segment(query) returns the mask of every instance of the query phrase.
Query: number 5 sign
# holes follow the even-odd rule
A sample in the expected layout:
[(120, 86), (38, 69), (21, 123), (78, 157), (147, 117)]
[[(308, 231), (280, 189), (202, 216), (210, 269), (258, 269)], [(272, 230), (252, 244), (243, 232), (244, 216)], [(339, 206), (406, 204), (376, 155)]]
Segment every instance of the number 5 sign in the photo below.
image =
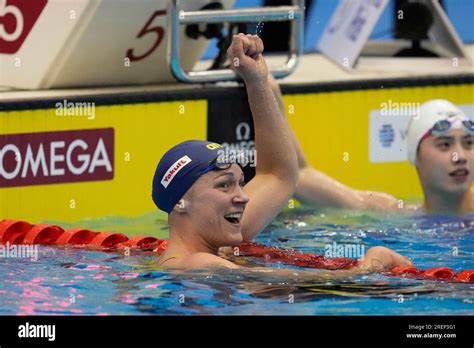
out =
[(48, 0), (37, 0), (33, 1), (23, 0), (0, 0), (0, 53), (7, 54), (15, 54), (21, 47), (46, 5)]
[[(169, 40), (167, 10), (172, 0), (0, 0), (0, 85), (26, 89), (33, 89), (146, 84), (174, 81), (167, 62), (167, 49)], [(204, 37), (197, 40), (187, 37), (184, 25), (180, 30), (180, 42), (182, 42), (182, 67), (187, 70), (191, 69), (207, 47), (208, 42)], [(198, 10), (209, 3), (209, 0), (183, 1), (182, 8), (186, 11)], [(226, 9), (232, 7), (234, 0), (220, 0)]]

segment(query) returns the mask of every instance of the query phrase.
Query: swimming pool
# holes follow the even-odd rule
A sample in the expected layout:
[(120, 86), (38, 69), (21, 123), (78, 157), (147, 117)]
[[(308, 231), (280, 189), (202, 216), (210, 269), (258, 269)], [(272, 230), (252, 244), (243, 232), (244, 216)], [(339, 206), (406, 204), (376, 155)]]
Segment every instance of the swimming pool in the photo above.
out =
[[(241, 271), (206, 273), (193, 272), (171, 273), (156, 266), (156, 256), (140, 252), (127, 255), (66, 247), (39, 246), (37, 262), (26, 258), (0, 258), (0, 315), (79, 315), (83, 314), (106, 315), (358, 315), (474, 315), (474, 284), (398, 278), (379, 274), (359, 276), (342, 281), (318, 281), (310, 282), (265, 275), (248, 274)], [(298, 208), (283, 213), (258, 237), (257, 242), (307, 252), (323, 254), (336, 250), (335, 246), (346, 245), (357, 246), (351, 251), (362, 252), (375, 245), (384, 245), (412, 259), (418, 268), (450, 267), (457, 271), (474, 268), (474, 217), (462, 218), (416, 216), (330, 209), (316, 212), (307, 208)], [(134, 218), (106, 218), (83, 221), (70, 225), (56, 221), (47, 221), (67, 228), (76, 227), (123, 232), (130, 236), (141, 234), (167, 238), (167, 228), (164, 215), (155, 212)]]

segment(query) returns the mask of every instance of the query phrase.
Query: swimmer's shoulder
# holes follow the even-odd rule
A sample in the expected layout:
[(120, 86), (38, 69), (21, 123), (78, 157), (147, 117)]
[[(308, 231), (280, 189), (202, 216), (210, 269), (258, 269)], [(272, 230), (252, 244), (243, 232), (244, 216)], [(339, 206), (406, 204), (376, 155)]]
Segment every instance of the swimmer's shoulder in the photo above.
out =
[(208, 253), (201, 252), (188, 256), (186, 262), (194, 268), (205, 267), (203, 268), (218, 267), (223, 267), (235, 269), (240, 267), (233, 263), (218, 256)]
[(161, 265), (168, 268), (191, 269), (203, 269), (223, 267), (233, 269), (240, 268), (239, 266), (233, 263), (218, 256), (208, 253), (203, 252), (199, 252), (194, 254), (183, 257), (178, 257), (171, 259), (167, 262)]

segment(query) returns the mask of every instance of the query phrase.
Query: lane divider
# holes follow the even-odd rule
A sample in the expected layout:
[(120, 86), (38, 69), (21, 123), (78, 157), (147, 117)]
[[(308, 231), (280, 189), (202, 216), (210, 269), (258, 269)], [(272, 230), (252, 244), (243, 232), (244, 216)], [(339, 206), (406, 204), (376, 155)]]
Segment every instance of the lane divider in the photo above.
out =
[[(1, 220), (0, 225), (0, 244), (29, 244), (52, 245), (69, 245), (87, 248), (98, 248), (108, 251), (121, 250), (127, 247), (134, 249), (159, 253), (165, 250), (168, 244), (168, 240), (162, 240), (149, 236), (137, 236), (130, 239), (123, 234), (112, 232), (97, 232), (80, 228), (65, 230), (59, 226), (44, 224), (35, 225), (24, 221), (14, 220)], [(311, 268), (334, 270), (341, 269), (348, 269), (358, 265), (359, 261), (348, 258), (327, 258), (322, 255), (308, 253), (304, 254), (299, 252), (261, 244), (245, 242), (237, 246), (239, 256), (259, 258), (268, 262), (279, 262), (285, 264)], [(393, 276), (445, 281), (474, 283), (474, 270), (464, 270), (458, 273), (452, 269), (443, 267), (433, 268), (424, 270), (413, 267), (403, 267), (399, 266), (392, 269), (388, 274)]]

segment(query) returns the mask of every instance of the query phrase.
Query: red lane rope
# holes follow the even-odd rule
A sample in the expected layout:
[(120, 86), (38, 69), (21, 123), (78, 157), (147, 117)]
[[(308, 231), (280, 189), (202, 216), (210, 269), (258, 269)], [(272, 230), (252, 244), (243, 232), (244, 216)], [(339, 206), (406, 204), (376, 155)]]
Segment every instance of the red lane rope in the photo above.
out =
[[(69, 245), (112, 250), (127, 248), (160, 253), (167, 248), (168, 241), (148, 236), (137, 236), (130, 239), (123, 234), (112, 232), (96, 232), (86, 229), (73, 229), (65, 230), (59, 226), (43, 224), (34, 225), (27, 222), (15, 220), (1, 220), (0, 225), (0, 244), (30, 244)], [(310, 268), (329, 269), (327, 270), (348, 269), (359, 264), (357, 260), (346, 258), (327, 258), (322, 255), (314, 254), (305, 254), (272, 246), (245, 242), (238, 246), (238, 255), (259, 258), (268, 262), (276, 262)], [(449, 268), (433, 268), (424, 270), (413, 267), (395, 267), (390, 271), (390, 275), (402, 277), (472, 283), (474, 283), (474, 270), (464, 270), (457, 273)]]
[(261, 258), (269, 262), (281, 262), (288, 264), (310, 268), (316, 268), (332, 270), (343, 269), (348, 269), (358, 265), (359, 261), (348, 258), (327, 258), (322, 255), (316, 254), (304, 254), (294, 251), (281, 249), (277, 247), (254, 243), (249, 243), (245, 242), (240, 244), (238, 247), (240, 255), (256, 257)]

